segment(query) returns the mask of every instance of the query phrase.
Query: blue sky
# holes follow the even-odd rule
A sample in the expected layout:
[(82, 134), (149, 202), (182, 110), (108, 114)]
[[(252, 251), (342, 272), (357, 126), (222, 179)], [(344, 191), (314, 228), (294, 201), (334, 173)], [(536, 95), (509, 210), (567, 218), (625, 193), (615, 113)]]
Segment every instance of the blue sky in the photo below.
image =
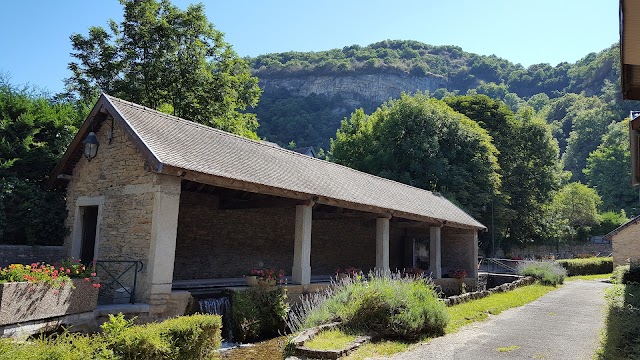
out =
[[(355, 44), (365, 45), (386, 39), (411, 39), (435, 45), (458, 45), (466, 51), (487, 55), (494, 54), (525, 66), (538, 63), (574, 62), (589, 53), (599, 51), (618, 41), (618, 0), (459, 0), (455, 1), (433, 0), (414, 1), (342, 0), (309, 1), (301, 0), (250, 0), (221, 1), (204, 1), (208, 18), (217, 28), (226, 34), (225, 38), (241, 56), (253, 56), (266, 53), (288, 51), (320, 51)], [(121, 20), (122, 8), (117, 0), (13, 0), (3, 2), (0, 30), (0, 72), (8, 74), (14, 84), (29, 83), (56, 93), (64, 88), (63, 79), (70, 75), (66, 65), (71, 61), (69, 36), (74, 33), (86, 34), (90, 26), (106, 26), (108, 19)], [(173, 3), (182, 8), (196, 1), (174, 0)]]

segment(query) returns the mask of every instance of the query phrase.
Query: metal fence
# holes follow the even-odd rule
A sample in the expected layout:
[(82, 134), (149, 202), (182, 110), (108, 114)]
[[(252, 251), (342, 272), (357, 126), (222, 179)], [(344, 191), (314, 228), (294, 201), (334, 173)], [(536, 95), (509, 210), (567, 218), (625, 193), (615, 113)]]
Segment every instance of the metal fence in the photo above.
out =
[(136, 288), (138, 277), (138, 273), (142, 271), (144, 264), (140, 261), (101, 260), (96, 261), (96, 273), (100, 280), (101, 287), (99, 292), (98, 303), (102, 305), (115, 304), (134, 303), (135, 300)]

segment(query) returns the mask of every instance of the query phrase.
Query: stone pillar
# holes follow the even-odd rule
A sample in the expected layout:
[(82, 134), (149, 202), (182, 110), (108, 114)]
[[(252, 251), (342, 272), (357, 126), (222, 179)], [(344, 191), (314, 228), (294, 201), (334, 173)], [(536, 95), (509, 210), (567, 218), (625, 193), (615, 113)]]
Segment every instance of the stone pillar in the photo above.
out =
[(477, 280), (478, 278), (478, 232), (477, 230), (473, 230), (473, 234), (472, 249), (471, 254), (472, 252), (472, 264), (471, 268), (472, 270), (470, 276), (471, 277)]
[(311, 252), (312, 215), (312, 205), (296, 205), (295, 233), (294, 254), (292, 273), (292, 279), (294, 284), (309, 285), (311, 276), (311, 268), (310, 264)]
[(384, 271), (389, 271), (389, 229), (390, 227), (388, 218), (376, 218), (376, 269)]
[(173, 277), (180, 197), (181, 189), (181, 178), (159, 174), (155, 186), (151, 230), (151, 241), (147, 268), (147, 277), (148, 297), (150, 308), (150, 314), (158, 315), (165, 312), (171, 293)]
[(440, 279), (442, 277), (441, 260), (441, 227), (437, 226), (432, 226), (434, 227), (430, 227), (430, 242), (429, 240), (430, 248), (429, 254), (430, 258), (430, 270), (432, 278), (436, 279)]

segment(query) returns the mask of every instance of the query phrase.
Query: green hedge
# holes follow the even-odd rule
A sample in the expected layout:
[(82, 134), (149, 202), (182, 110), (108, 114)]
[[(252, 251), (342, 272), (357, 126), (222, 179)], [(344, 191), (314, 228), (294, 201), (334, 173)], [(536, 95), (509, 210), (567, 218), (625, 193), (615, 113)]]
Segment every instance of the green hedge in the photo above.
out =
[(555, 261), (567, 270), (568, 276), (585, 275), (605, 274), (613, 272), (613, 261), (612, 257), (592, 257), (594, 258), (560, 260)]
[(219, 348), (221, 343), (221, 318), (217, 316), (197, 314), (195, 315), (178, 317), (170, 319), (160, 323), (152, 323), (144, 325), (128, 327), (111, 337), (111, 343), (109, 347), (114, 351), (115, 355), (125, 359), (207, 359), (213, 355), (213, 351)]
[(288, 305), (286, 302), (286, 294), (284, 289), (279, 287), (275, 288), (263, 287), (259, 286), (243, 291), (233, 292), (231, 295), (231, 302), (233, 330), (234, 340), (244, 343), (271, 337), (284, 333), (286, 329), (286, 324), (285, 319), (288, 312)]
[(623, 265), (616, 267), (613, 273), (612, 277), (615, 282), (619, 284), (632, 284), (636, 285), (640, 284), (640, 262), (632, 262), (631, 264)]
[(177, 360), (198, 359), (211, 359), (214, 355), (214, 351), (221, 346), (221, 318), (217, 315), (197, 315), (177, 317), (160, 323), (133, 326), (131, 320), (127, 320), (120, 314), (112, 317), (102, 326), (103, 334), (89, 335), (65, 333), (61, 335), (41, 338), (25, 342), (18, 342), (7, 339), (0, 339), (0, 360), (48, 359), (57, 360), (111, 359), (115, 360), (138, 359), (173, 359)]

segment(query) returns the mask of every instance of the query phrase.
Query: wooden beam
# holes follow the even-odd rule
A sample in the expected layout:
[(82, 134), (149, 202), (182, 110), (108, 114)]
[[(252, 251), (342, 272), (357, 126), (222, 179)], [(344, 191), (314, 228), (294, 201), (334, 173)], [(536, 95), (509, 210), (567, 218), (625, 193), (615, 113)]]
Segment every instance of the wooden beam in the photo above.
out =
[(409, 228), (424, 229), (428, 229), (435, 226), (441, 226), (442, 224), (435, 223), (421, 222), (393, 222), (392, 221), (391, 226), (395, 228)]
[[(229, 189), (244, 191), (281, 197), (299, 200), (312, 200), (313, 196), (311, 195), (289, 190), (279, 188), (260, 184), (253, 183), (242, 180), (227, 178), (220, 176), (195, 172), (191, 171), (187, 171), (183, 178), (187, 180)], [(162, 168), (162, 173), (169, 175), (178, 176), (178, 173), (184, 169), (182, 169), (165, 164)]]
[[(187, 171), (182, 177), (187, 180), (225, 188), (269, 195), (292, 199), (308, 201), (312, 201), (319, 204), (371, 213), (375, 214), (379, 217), (383, 217), (390, 216), (434, 224), (442, 224), (451, 227), (469, 229), (479, 229), (478, 227), (459, 223), (451, 221), (446, 221), (431, 217), (387, 209), (371, 205), (356, 203), (349, 201), (314, 195), (267, 185), (249, 182), (244, 180), (233, 179), (215, 175), (200, 173), (191, 171)], [(179, 168), (164, 164), (161, 169), (161, 173), (174, 176), (178, 176), (185, 170)], [(481, 228), (482, 231), (487, 228)]]
[(313, 220), (329, 220), (352, 219), (375, 219), (381, 217), (381, 214), (367, 213), (330, 213), (314, 212), (313, 216)]
[(260, 200), (238, 201), (223, 200), (220, 204), (220, 209), (223, 210), (245, 209), (268, 208), (272, 208), (293, 207), (297, 205), (304, 205), (305, 201), (296, 200), (288, 199), (274, 199), (270, 200)]

